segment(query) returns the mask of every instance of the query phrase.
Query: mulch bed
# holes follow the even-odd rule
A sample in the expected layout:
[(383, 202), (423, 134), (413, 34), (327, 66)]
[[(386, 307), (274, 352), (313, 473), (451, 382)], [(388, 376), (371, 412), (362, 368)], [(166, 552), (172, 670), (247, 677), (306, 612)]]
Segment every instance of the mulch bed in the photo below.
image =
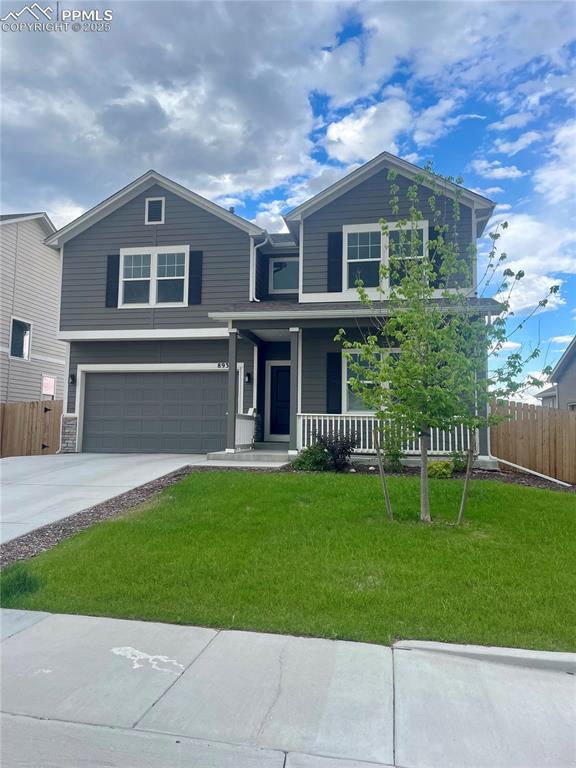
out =
[[(264, 467), (219, 467), (193, 466), (185, 467), (75, 514), (27, 533), (0, 546), (0, 568), (28, 559), (54, 547), (59, 543), (96, 523), (116, 517), (149, 499), (162, 490), (196, 472), (247, 472), (270, 473), (284, 472), (297, 473), (288, 465), (279, 469)], [(563, 492), (576, 492), (576, 486), (565, 487), (526, 473), (473, 470), (473, 480), (497, 480), (502, 482)], [(376, 466), (362, 463), (354, 463), (354, 469), (359, 474), (377, 474)], [(398, 476), (415, 475), (419, 474), (419, 469), (415, 467), (407, 467), (400, 473), (390, 473)], [(463, 472), (454, 476), (463, 478)]]

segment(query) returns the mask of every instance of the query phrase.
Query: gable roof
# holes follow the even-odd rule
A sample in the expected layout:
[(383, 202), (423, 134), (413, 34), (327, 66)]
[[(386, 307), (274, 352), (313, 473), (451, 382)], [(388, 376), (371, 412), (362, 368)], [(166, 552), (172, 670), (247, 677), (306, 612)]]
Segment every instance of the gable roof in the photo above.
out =
[(552, 371), (549, 378), (550, 381), (556, 382), (563, 373), (565, 369), (576, 356), (576, 335), (575, 335)]
[(40, 223), (47, 235), (50, 235), (56, 231), (56, 228), (49, 217), (45, 212), (33, 212), (31, 213), (23, 213), (1, 214), (0, 217), (0, 224), (5, 224), (21, 222), (38, 219)]
[(212, 202), (154, 170), (150, 170), (114, 194), (92, 208), (47, 238), (46, 243), (51, 246), (58, 247), (105, 217), (152, 186), (157, 184), (210, 213), (235, 226), (251, 235), (263, 235), (265, 230), (252, 223)]
[[(388, 152), (383, 152), (289, 212), (283, 217), (287, 224), (298, 222), (326, 205), (385, 168), (392, 167), (404, 176), (413, 179), (423, 172), (423, 169)], [(461, 200), (477, 210), (477, 221), (486, 224), (495, 206), (494, 202), (471, 190), (448, 181), (438, 179), (437, 184), (444, 194), (454, 197), (458, 193)], [(478, 237), (484, 229), (483, 225), (479, 230)]]

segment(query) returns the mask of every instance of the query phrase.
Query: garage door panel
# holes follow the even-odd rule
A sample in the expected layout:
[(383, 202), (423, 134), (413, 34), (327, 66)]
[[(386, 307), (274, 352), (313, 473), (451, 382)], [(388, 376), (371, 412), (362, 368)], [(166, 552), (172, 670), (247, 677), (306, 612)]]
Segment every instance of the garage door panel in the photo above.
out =
[(219, 450), (225, 447), (227, 391), (227, 374), (223, 372), (206, 373), (194, 372), (152, 373), (90, 373), (86, 374), (83, 437), (83, 450), (97, 452), (183, 452), (198, 453)]

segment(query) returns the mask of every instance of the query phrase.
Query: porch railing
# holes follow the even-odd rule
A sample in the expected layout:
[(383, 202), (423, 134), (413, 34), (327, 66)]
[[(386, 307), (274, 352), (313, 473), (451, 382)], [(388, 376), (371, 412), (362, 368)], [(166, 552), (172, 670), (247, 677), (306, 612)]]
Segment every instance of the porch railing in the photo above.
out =
[(255, 418), (253, 415), (243, 414), (236, 414), (236, 431), (235, 444), (237, 448), (244, 447), (250, 447), (253, 445), (255, 433)]
[[(373, 435), (374, 427), (379, 425), (379, 420), (369, 415), (298, 414), (298, 449), (302, 448), (313, 444), (315, 435), (336, 434), (355, 435), (358, 443), (355, 453), (375, 453)], [(442, 431), (435, 428), (431, 430), (430, 453), (447, 455), (454, 451), (467, 451), (469, 442), (468, 431), (462, 424), (449, 431)], [(418, 437), (404, 440), (402, 450), (407, 455), (420, 455), (420, 441)]]

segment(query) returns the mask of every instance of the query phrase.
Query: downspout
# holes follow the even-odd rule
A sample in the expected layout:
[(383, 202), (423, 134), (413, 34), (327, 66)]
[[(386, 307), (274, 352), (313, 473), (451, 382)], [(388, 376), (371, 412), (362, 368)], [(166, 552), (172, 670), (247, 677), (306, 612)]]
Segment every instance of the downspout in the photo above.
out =
[(259, 302), (261, 301), (256, 296), (256, 274), (257, 254), (257, 250), (265, 245), (269, 242), (269, 235), (266, 231), (266, 236), (262, 243), (258, 244), (254, 244), (252, 251), (252, 268), (251, 273), (252, 281), (252, 290), (251, 294), (250, 301)]

